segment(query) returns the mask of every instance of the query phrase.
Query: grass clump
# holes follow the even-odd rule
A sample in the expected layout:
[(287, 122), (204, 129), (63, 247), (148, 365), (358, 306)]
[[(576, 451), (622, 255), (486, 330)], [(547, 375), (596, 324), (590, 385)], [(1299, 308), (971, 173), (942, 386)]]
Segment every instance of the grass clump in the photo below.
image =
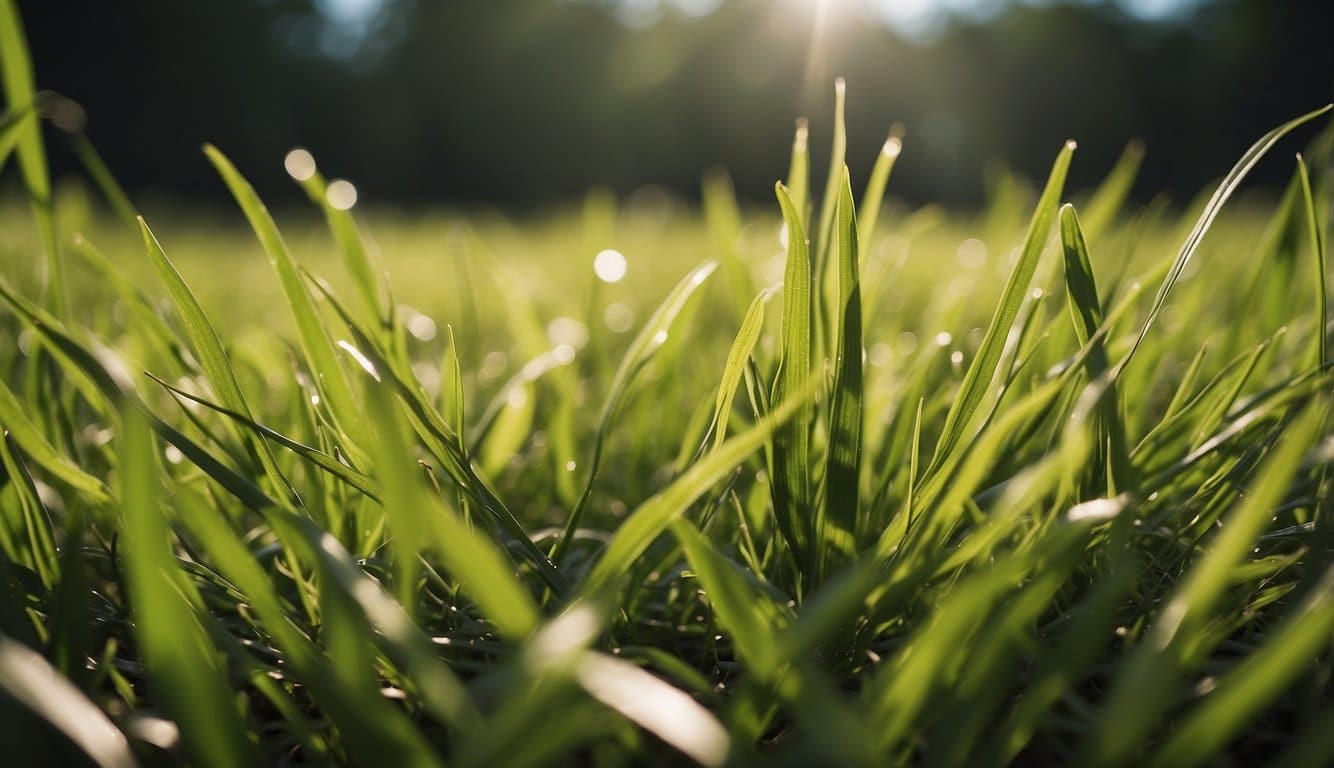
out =
[[(1135, 146), (1088, 198), (1064, 190), (1075, 147), (1063, 146), (1031, 213), (1006, 196), (975, 220), (881, 205), (901, 139), (892, 135), (859, 197), (844, 161), (841, 118), (825, 196), (813, 202), (804, 122), (773, 211), (742, 216), (724, 176), (706, 181), (704, 216), (592, 194), (582, 210), (517, 229), (501, 218), (381, 218), (373, 244), (361, 219), (332, 204), (311, 162), (291, 164), (324, 220), (292, 218), (286, 240), (252, 188), (217, 148), (205, 151), (259, 241), (197, 217), (103, 218), (75, 196), (46, 194), (38, 104), (16, 47), (5, 48), (9, 110), (0, 125), (0, 158), (20, 165), (38, 227), (13, 203), (0, 212), (7, 230), (38, 233), (6, 244), (0, 358), (0, 671), (6, 744), (21, 763), (228, 765), (289, 762), (499, 765), (592, 764), (1194, 764), (1274, 755), (1295, 765), (1330, 759), (1330, 640), (1334, 627), (1329, 498), (1331, 451), (1324, 247), (1329, 133), (1316, 140), (1277, 209), (1220, 210), (1259, 157), (1318, 110), (1261, 137), (1194, 214), (1179, 219), (1167, 206), (1122, 210), (1140, 153)], [(612, 246), (628, 255), (626, 278), (605, 284), (577, 264)], [(99, 164), (90, 175), (122, 210), (125, 198)], [(42, 278), (30, 266), (35, 252), (52, 265)]]

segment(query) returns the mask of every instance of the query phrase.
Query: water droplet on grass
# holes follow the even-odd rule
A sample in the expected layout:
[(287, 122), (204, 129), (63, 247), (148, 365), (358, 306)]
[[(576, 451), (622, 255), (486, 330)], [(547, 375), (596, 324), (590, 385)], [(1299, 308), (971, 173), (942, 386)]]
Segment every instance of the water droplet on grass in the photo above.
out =
[(594, 260), (594, 271), (598, 278), (607, 283), (616, 283), (623, 279), (627, 271), (627, 261), (623, 254), (613, 249), (607, 249), (598, 253)]
[(314, 159), (310, 152), (302, 148), (296, 148), (287, 153), (284, 159), (284, 168), (291, 177), (298, 181), (304, 181), (309, 179), (315, 174), (317, 167)]
[(330, 183), (326, 191), (326, 197), (330, 205), (337, 210), (349, 210), (356, 204), (358, 197), (357, 189), (350, 181), (339, 179)]

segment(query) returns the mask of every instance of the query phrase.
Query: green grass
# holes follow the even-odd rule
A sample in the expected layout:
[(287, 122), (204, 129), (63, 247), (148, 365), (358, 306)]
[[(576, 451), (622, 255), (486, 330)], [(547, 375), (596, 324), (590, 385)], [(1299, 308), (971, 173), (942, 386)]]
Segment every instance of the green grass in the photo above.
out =
[[(204, 151), (239, 206), (233, 214), (147, 208), (139, 222), (103, 165), (90, 161), (88, 182), (49, 190), (26, 56), (11, 44), (4, 58), (9, 110), (0, 122), (0, 164), (31, 194), (0, 205), (0, 460), (0, 731), (16, 764), (247, 764), (287, 762), (497, 765), (594, 764), (1202, 764), (1270, 758), (1311, 765), (1330, 758), (1334, 559), (1325, 241), (1329, 207), (1328, 129), (1312, 142), (1277, 207), (1256, 198), (1223, 208), (1251, 167), (1307, 114), (1264, 137), (1193, 208), (1125, 205), (1143, 151), (1134, 145), (1094, 191), (1065, 189), (1075, 146), (1053, 147), (1054, 168), (1039, 195), (1017, 178), (977, 217), (883, 203), (902, 141), (894, 131), (862, 188), (836, 115), (833, 171), (813, 201), (805, 122), (774, 206), (744, 211), (720, 173), (706, 179), (703, 216), (658, 198), (591, 195), (581, 208), (515, 222), (502, 216), (344, 211), (329, 205), (319, 173), (299, 180), (315, 206), (274, 216), (218, 149)], [(599, 282), (592, 256), (613, 247), (628, 258), (624, 281)]]

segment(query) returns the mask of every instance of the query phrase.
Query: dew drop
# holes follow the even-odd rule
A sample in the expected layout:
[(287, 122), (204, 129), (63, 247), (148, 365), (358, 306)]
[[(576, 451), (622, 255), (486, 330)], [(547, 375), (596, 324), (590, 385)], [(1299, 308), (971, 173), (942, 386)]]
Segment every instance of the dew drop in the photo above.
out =
[(599, 279), (607, 283), (617, 283), (625, 277), (628, 265), (624, 255), (618, 251), (611, 249), (607, 249), (598, 253), (594, 260), (594, 272)]
[(312, 154), (304, 148), (296, 148), (287, 153), (284, 159), (284, 168), (291, 177), (298, 181), (304, 181), (310, 179), (316, 172), (316, 164)]
[(332, 207), (338, 210), (349, 210), (356, 204), (358, 197), (357, 189), (350, 181), (339, 179), (330, 183), (326, 191), (327, 200)]

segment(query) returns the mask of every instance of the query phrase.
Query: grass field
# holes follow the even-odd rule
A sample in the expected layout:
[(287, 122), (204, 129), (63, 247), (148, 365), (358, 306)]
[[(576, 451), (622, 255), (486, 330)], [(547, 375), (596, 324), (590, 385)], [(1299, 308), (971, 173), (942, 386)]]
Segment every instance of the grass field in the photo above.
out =
[[(0, 164), (32, 194), (0, 206), (0, 712), (7, 764), (250, 765), (282, 763), (520, 765), (570, 764), (1082, 765), (1321, 764), (1334, 758), (1331, 384), (1324, 242), (1330, 212), (1330, 130), (1311, 142), (1282, 198), (1223, 207), (1252, 165), (1299, 124), (1327, 125), (1328, 114), (1309, 114), (1266, 134), (1192, 204), (1126, 205), (1141, 153), (1134, 145), (1093, 191), (1064, 188), (1075, 146), (1055, 147), (1052, 173), (1038, 189), (1007, 177), (977, 217), (882, 203), (900, 140), (843, 170), (841, 114), (814, 126), (835, 136), (830, 178), (812, 181), (803, 132), (770, 208), (739, 211), (724, 175), (706, 178), (702, 213), (650, 194), (619, 201), (602, 193), (543, 219), (348, 211), (302, 153), (286, 164), (313, 203), (273, 218), (221, 151), (205, 150), (236, 211), (136, 211), (94, 161), (86, 185), (52, 197), (24, 51), (2, 39), (9, 111), (0, 126)], [(1293, 139), (1264, 162), (1291, 157)]]

